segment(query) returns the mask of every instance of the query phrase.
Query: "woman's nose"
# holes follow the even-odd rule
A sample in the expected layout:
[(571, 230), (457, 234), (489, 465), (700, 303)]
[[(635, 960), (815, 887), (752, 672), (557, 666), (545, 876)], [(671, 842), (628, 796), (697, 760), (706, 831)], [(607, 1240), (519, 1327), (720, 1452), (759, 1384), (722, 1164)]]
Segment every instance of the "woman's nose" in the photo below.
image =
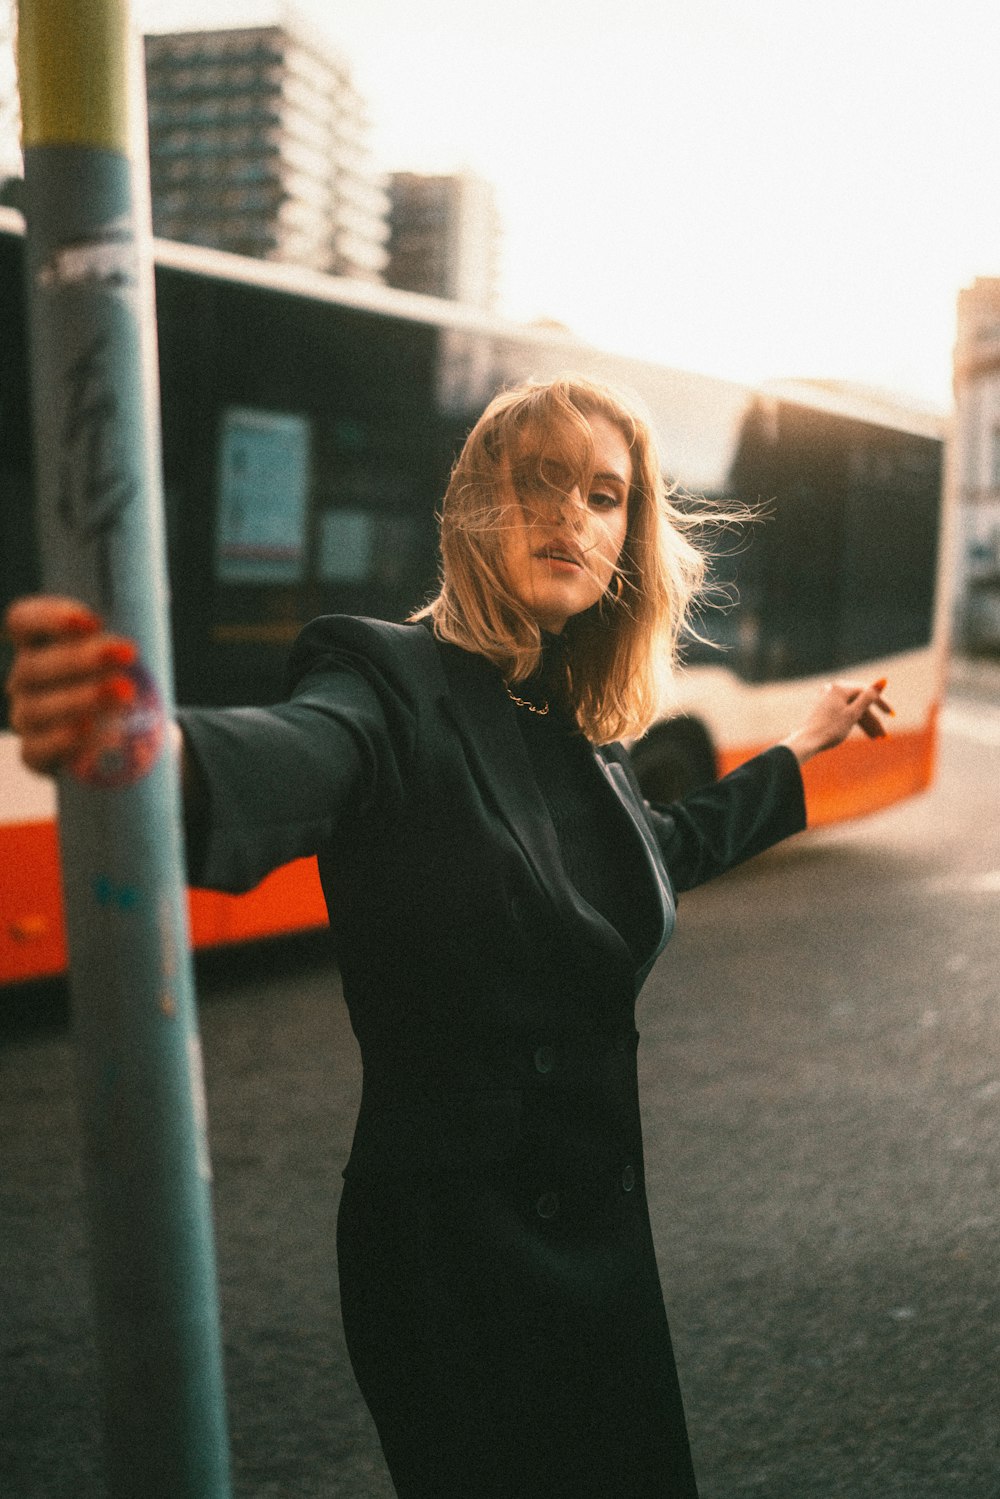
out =
[(579, 486), (575, 486), (564, 495), (561, 506), (562, 515), (567, 518), (572, 526), (576, 529), (581, 529), (587, 517), (587, 509), (582, 492)]

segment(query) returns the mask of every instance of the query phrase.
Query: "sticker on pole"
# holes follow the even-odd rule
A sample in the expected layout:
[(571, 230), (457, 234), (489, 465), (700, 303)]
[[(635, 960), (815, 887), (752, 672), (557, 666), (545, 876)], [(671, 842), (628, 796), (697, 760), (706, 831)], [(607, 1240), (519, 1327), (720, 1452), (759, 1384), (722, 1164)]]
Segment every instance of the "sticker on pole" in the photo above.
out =
[(129, 678), (135, 687), (135, 698), (130, 704), (102, 709), (96, 716), (86, 742), (67, 767), (79, 782), (96, 787), (110, 789), (126, 787), (146, 776), (159, 757), (165, 738), (165, 718), (162, 701), (152, 676), (139, 662), (117, 669), (118, 674)]

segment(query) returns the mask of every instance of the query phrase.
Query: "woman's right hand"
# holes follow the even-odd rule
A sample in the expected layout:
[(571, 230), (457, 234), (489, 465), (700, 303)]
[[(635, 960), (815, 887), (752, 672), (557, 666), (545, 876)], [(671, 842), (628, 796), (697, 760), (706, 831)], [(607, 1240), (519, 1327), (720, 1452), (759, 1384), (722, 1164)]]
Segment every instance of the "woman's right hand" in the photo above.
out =
[(63, 596), (37, 595), (16, 600), (6, 611), (4, 624), (15, 649), (13, 665), (5, 685), (10, 705), (10, 726), (20, 738), (22, 759), (30, 769), (51, 775), (68, 766), (86, 745), (97, 715), (111, 707), (124, 707), (135, 700), (136, 684), (122, 671), (136, 661), (138, 653), (133, 641), (105, 631), (100, 617), (80, 602)]

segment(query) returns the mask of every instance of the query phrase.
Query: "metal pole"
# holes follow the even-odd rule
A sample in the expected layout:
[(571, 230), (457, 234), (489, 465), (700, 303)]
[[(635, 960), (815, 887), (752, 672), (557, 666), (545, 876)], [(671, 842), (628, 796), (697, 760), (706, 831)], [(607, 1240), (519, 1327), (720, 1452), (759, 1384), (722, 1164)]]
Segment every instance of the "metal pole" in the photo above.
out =
[(224, 1499), (230, 1493), (203, 1091), (185, 906), (177, 773), (164, 733), (172, 708), (142, 67), (126, 0), (20, 0), (18, 45), (27, 206), (29, 299), (39, 535), (45, 590), (78, 596), (139, 645), (136, 704), (96, 723), (93, 748), (59, 784), (60, 824), (81, 1114), (91, 1218), (95, 1307), (103, 1367), (110, 1494), (119, 1499)]

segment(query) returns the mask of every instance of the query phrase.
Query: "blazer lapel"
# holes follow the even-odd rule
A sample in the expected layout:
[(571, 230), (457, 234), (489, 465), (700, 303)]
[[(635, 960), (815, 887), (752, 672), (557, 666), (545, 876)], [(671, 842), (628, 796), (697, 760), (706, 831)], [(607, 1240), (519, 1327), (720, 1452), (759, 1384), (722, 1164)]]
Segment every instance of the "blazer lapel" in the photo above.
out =
[(638, 985), (643, 982), (672, 934), (676, 918), (676, 903), (668, 872), (653, 830), (643, 811), (641, 796), (633, 786), (623, 758), (625, 752), (617, 746), (607, 746), (598, 751), (597, 760), (609, 785), (617, 797), (631, 825), (638, 837), (654, 883), (660, 910), (660, 928), (657, 940), (638, 975)]
[(439, 647), (450, 692), (444, 703), (463, 740), (477, 780), (522, 849), (544, 888), (555, 899), (565, 881), (554, 827), (532, 771), (514, 716), (514, 710), (498, 671), (486, 659), (448, 644)]
[[(464, 742), (476, 778), (523, 851), (544, 890), (564, 917), (578, 924), (583, 921), (604, 946), (612, 939), (634, 973), (636, 958), (616, 928), (582, 898), (567, 877), (551, 817), (540, 792), (515, 717), (515, 712), (498, 671), (486, 659), (446, 644), (439, 647), (449, 693), (444, 702)], [(643, 980), (673, 931), (674, 903), (667, 873), (651, 828), (646, 824), (624, 766), (602, 749), (594, 758), (621, 811), (624, 836), (635, 839), (638, 856), (646, 863), (652, 877), (659, 907), (658, 937), (640, 972)]]

